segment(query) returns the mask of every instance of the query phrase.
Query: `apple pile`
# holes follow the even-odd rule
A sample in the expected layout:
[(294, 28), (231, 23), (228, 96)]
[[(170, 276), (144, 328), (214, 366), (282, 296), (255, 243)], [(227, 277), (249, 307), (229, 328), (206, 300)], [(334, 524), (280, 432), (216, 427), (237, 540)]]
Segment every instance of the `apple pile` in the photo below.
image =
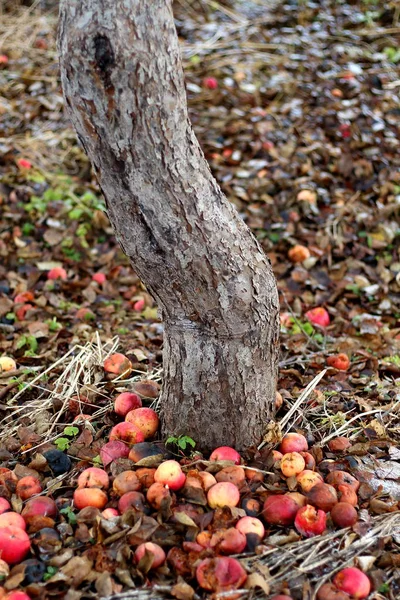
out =
[[(43, 494), (44, 482), (32, 475), (20, 476), (10, 469), (0, 468), (0, 575), (6, 578), (13, 565), (39, 559), (38, 545), (45, 540), (55, 548), (62, 549), (58, 527), (64, 518), (59, 508), (65, 505), (79, 515), (95, 515), (98, 522), (111, 523), (122, 531), (127, 518), (132, 519), (139, 527), (142, 519), (149, 519), (154, 523), (168, 523), (180, 530), (181, 542), (163, 544), (162, 537), (152, 537), (152, 533), (140, 540), (128, 536), (133, 573), (171, 574), (196, 583), (205, 592), (219, 593), (238, 590), (246, 585), (247, 574), (237, 555), (248, 552), (261, 554), (269, 548), (269, 536), (282, 528), (292, 528), (305, 539), (320, 535), (328, 530), (355, 526), (359, 517), (357, 512), (359, 481), (332, 461), (321, 461), (322, 453), (309, 447), (307, 440), (301, 433), (285, 434), (278, 448), (255, 456), (253, 461), (246, 465), (236, 449), (225, 446), (216, 448), (206, 461), (199, 452), (193, 461), (184, 456), (171, 455), (165, 448), (152, 440), (158, 431), (159, 421), (157, 412), (143, 405), (139, 394), (127, 391), (118, 394), (114, 400), (114, 413), (120, 421), (111, 428), (109, 438), (100, 449), (102, 468), (83, 461), (78, 466), (78, 475), (72, 479), (70, 496), (53, 499)], [(336, 573), (332, 581), (321, 586), (317, 592), (318, 600), (363, 600), (371, 591), (370, 578), (357, 568), (349, 567)], [(125, 355), (113, 354), (104, 364), (106, 372), (114, 377), (126, 377), (132, 367)], [(330, 441), (329, 450), (334, 453), (344, 451), (350, 443), (343, 438)], [(14, 592), (5, 597), (9, 600), (25, 600), (29, 597), (23, 591)], [(292, 600), (286, 588), (274, 600)], [(50, 456), (58, 451), (51, 450), (44, 454)], [(330, 468), (322, 468), (323, 462)]]

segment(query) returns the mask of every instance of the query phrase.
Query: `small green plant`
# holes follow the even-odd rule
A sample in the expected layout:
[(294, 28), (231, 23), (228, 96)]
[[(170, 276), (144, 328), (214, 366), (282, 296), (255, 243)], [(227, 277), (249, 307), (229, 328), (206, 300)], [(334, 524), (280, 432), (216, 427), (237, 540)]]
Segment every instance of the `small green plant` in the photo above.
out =
[(58, 450), (63, 451), (67, 450), (70, 446), (73, 440), (70, 438), (75, 438), (79, 432), (79, 428), (74, 426), (66, 426), (64, 429), (63, 434), (69, 437), (61, 437), (57, 438), (54, 442), (58, 449)]
[(186, 451), (188, 446), (189, 446), (193, 449), (195, 448), (196, 444), (196, 442), (190, 437), (185, 435), (181, 435), (179, 436), (171, 436), (166, 440), (166, 444), (168, 444), (176, 446), (180, 451), (184, 452)]
[(29, 348), (24, 352), (24, 356), (28, 357), (29, 356), (35, 356), (38, 346), (38, 342), (36, 338), (32, 335), (23, 335), (17, 340), (16, 348), (19, 349), (26, 347)]
[(58, 572), (58, 568), (53, 566), (49, 566), (51, 565), (47, 566), (46, 571), (43, 576), (43, 581), (47, 581), (50, 579)]
[(100, 455), (96, 455), (92, 460), (93, 465), (96, 466), (102, 466), (103, 463), (102, 462)]
[(384, 50), (383, 50), (388, 60), (393, 63), (396, 64), (400, 61), (400, 50), (399, 48), (391, 47), (385, 47)]
[(74, 525), (77, 523), (77, 519), (75, 514), (71, 506), (68, 506), (60, 510), (60, 513), (64, 515), (68, 521), (70, 525)]
[(55, 332), (60, 330), (61, 328), (62, 330), (62, 325), (57, 321), (57, 317), (53, 317), (52, 319), (48, 319), (45, 321), (47, 325), (48, 324), (50, 333), (51, 332)]

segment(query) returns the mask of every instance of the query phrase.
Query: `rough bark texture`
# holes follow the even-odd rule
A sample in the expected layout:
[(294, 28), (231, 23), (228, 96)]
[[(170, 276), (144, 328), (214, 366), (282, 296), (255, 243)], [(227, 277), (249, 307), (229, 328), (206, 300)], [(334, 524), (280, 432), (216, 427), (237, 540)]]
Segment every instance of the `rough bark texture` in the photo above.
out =
[(190, 434), (204, 449), (226, 444), (242, 450), (259, 441), (273, 412), (276, 385), (278, 328), (278, 299), (275, 281), (270, 265), (257, 242), (223, 194), (210, 171), (188, 118), (182, 66), (170, 3), (166, 0), (64, 0), (62, 4), (59, 39), (62, 83), (72, 122), (94, 168), (106, 200), (108, 214), (118, 240), (133, 266), (160, 307), (165, 326), (164, 349), (164, 381), (162, 393), (162, 413), (164, 434)]

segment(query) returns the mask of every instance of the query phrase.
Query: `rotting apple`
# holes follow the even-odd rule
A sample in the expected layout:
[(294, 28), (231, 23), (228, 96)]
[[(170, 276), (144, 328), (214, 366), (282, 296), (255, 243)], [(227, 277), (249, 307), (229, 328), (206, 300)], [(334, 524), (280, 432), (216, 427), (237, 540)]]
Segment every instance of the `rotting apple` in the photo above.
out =
[(246, 535), (236, 528), (231, 526), (230, 528), (214, 532), (210, 541), (210, 548), (215, 548), (219, 552), (226, 554), (240, 554), (245, 550), (247, 543)]
[(338, 589), (347, 593), (356, 600), (362, 600), (370, 594), (371, 588), (371, 584), (369, 579), (366, 574), (356, 567), (349, 567), (340, 571), (334, 576), (333, 581), (334, 584)]
[(345, 592), (339, 590), (334, 584), (330, 583), (325, 583), (318, 589), (317, 594), (317, 600), (351, 600), (349, 595)]
[(206, 558), (201, 561), (197, 567), (196, 572), (196, 578), (200, 587), (208, 591), (221, 592), (238, 589), (243, 586), (247, 579), (247, 574), (239, 561), (231, 557), (216, 557), (214, 558)]
[(163, 484), (159, 482), (155, 482), (155, 483), (151, 485), (147, 491), (146, 496), (147, 500), (151, 507), (157, 510), (161, 508), (162, 504), (171, 498), (170, 489)]
[(103, 365), (104, 371), (117, 376), (121, 379), (128, 378), (132, 370), (132, 364), (130, 360), (124, 355), (120, 353), (114, 353), (105, 359)]
[(162, 449), (155, 444), (147, 441), (135, 444), (131, 448), (129, 454), (129, 459), (136, 463), (140, 461), (145, 458), (150, 458), (148, 457), (162, 455), (163, 453)]
[(245, 516), (240, 518), (236, 524), (235, 527), (245, 535), (254, 534), (258, 536), (260, 540), (264, 537), (265, 533), (265, 529), (263, 524), (259, 518), (249, 516)]
[(110, 519), (118, 517), (120, 513), (119, 512), (117, 509), (113, 508), (109, 507), (111, 508), (107, 508), (102, 511), (101, 516), (106, 519)]
[(340, 436), (337, 437), (328, 442), (328, 447), (331, 452), (342, 452), (349, 448), (352, 444), (350, 440), (344, 437)]
[(19, 527), (9, 525), (11, 526), (4, 527), (0, 529), (0, 558), (9, 564), (15, 564), (21, 562), (29, 552), (31, 546), (29, 536), (24, 530)]
[(299, 533), (305, 537), (310, 538), (323, 533), (326, 528), (326, 513), (322, 510), (317, 510), (314, 506), (306, 505), (298, 510), (294, 522), (295, 526)]
[(290, 261), (294, 263), (298, 263), (302, 262), (308, 258), (310, 257), (310, 252), (308, 248), (302, 245), (298, 244), (294, 246), (288, 251), (288, 257)]
[(326, 477), (326, 482), (336, 487), (343, 484), (349, 485), (356, 492), (358, 491), (360, 484), (355, 477), (344, 471), (338, 470), (334, 470), (329, 473)]
[(345, 484), (337, 485), (338, 494), (338, 498), (340, 502), (345, 502), (350, 504), (355, 507), (356, 507), (358, 503), (358, 499), (357, 494), (353, 488), (349, 485)]
[(331, 511), (334, 506), (338, 503), (338, 499), (336, 491), (334, 487), (328, 484), (320, 483), (313, 486), (306, 494), (308, 504), (310, 504), (326, 512)]
[(350, 365), (350, 360), (347, 355), (343, 353), (339, 353), (339, 354), (331, 356), (328, 357), (326, 361), (327, 365), (341, 371), (347, 371)]
[(186, 478), (185, 474), (182, 472), (181, 465), (177, 461), (173, 460), (167, 460), (158, 467), (154, 475), (155, 481), (162, 484), (167, 486), (174, 491), (178, 490), (184, 486)]
[(237, 486), (232, 483), (228, 482), (220, 482), (210, 487), (207, 493), (207, 501), (209, 505), (212, 509), (219, 508), (226, 506), (235, 507), (239, 502), (240, 498), (240, 494)]
[(331, 518), (333, 522), (336, 526), (341, 528), (350, 527), (356, 523), (358, 519), (358, 515), (356, 509), (350, 503), (340, 501), (334, 506), (331, 511)]
[(216, 472), (215, 478), (217, 482), (230, 482), (236, 485), (240, 489), (244, 485), (246, 480), (244, 468), (238, 465), (230, 466), (221, 469), (217, 474)]
[(159, 418), (157, 414), (152, 408), (142, 407), (129, 411), (125, 417), (125, 421), (133, 424), (144, 434), (144, 440), (154, 436), (158, 429), (159, 425)]
[(299, 508), (298, 504), (296, 503), (294, 499), (287, 495), (279, 494), (275, 495), (271, 495), (265, 500), (262, 513), (264, 520), (269, 524), (284, 526), (291, 525), (294, 521)]
[(50, 280), (66, 280), (68, 276), (66, 270), (62, 267), (55, 267), (51, 269), (50, 269), (47, 274), (47, 279)]
[(122, 417), (124, 417), (131, 411), (137, 408), (142, 408), (142, 403), (141, 398), (137, 394), (130, 392), (122, 392), (115, 398), (114, 403), (114, 409), (115, 413)]
[(118, 502), (118, 509), (120, 514), (123, 514), (129, 510), (133, 510), (137, 512), (145, 512), (145, 499), (143, 494), (137, 491), (130, 491), (123, 494), (120, 498)]
[(198, 476), (202, 479), (203, 489), (207, 492), (210, 488), (211, 487), (217, 483), (217, 481), (214, 476), (210, 473), (206, 471), (198, 471)]
[(258, 516), (260, 514), (261, 510), (261, 505), (259, 501), (255, 498), (249, 497), (244, 497), (241, 502), (241, 506), (245, 511), (247, 516), (254, 517)]
[(113, 491), (120, 497), (127, 492), (138, 491), (141, 489), (141, 485), (135, 471), (131, 470), (127, 470), (118, 474), (115, 478), (113, 482)]
[(297, 481), (301, 488), (304, 493), (307, 493), (313, 486), (323, 482), (322, 476), (317, 472), (306, 469), (300, 473), (296, 477)]
[(305, 461), (301, 454), (297, 452), (285, 453), (280, 462), (280, 467), (282, 472), (285, 477), (291, 477), (300, 473), (305, 469)]
[(155, 478), (154, 478), (156, 470), (155, 468), (143, 467), (136, 469), (135, 473), (143, 489), (147, 489), (155, 482)]
[(314, 470), (316, 463), (314, 456), (311, 453), (307, 452), (300, 452), (300, 453), (303, 458), (305, 462), (305, 469), (310, 470)]

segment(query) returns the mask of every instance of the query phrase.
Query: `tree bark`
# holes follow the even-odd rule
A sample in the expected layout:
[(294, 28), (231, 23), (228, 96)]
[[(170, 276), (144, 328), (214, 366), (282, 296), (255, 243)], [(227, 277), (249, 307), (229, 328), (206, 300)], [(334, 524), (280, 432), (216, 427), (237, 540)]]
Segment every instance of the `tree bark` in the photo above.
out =
[(91, 161), (105, 198), (108, 214), (118, 240), (137, 273), (157, 302), (164, 321), (164, 379), (161, 402), (163, 433), (191, 435), (203, 449), (229, 444), (242, 450), (258, 442), (274, 409), (277, 366), (279, 305), (275, 281), (269, 262), (258, 243), (223, 194), (211, 173), (188, 118), (183, 72), (170, 2), (166, 0), (62, 0), (59, 41), (62, 84), (70, 116), (79, 138)]

